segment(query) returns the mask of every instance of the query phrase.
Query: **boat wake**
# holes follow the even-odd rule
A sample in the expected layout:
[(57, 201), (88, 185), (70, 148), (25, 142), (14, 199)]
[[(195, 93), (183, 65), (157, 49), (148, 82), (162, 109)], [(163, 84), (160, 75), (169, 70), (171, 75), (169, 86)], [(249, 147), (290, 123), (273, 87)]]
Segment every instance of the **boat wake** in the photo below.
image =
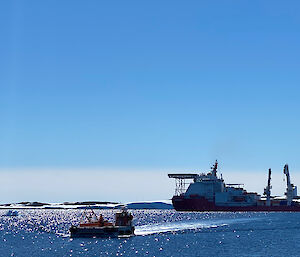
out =
[(196, 221), (182, 222), (173, 222), (163, 223), (151, 224), (140, 226), (136, 226), (135, 229), (135, 235), (142, 236), (144, 236), (154, 234), (172, 232), (176, 232), (188, 230), (214, 229), (215, 228), (224, 227), (228, 226), (233, 223), (239, 223), (248, 222), (254, 219), (252, 218), (242, 218), (240, 219), (233, 219), (204, 221), (194, 220)]
[(154, 224), (139, 226), (135, 227), (135, 235), (143, 236), (148, 235), (160, 233), (175, 232), (180, 231), (191, 230), (204, 229), (211, 228), (215, 228), (223, 226), (227, 226), (228, 224), (222, 222), (218, 223), (219, 222), (211, 223), (207, 223), (196, 221), (192, 222), (181, 222), (163, 223)]

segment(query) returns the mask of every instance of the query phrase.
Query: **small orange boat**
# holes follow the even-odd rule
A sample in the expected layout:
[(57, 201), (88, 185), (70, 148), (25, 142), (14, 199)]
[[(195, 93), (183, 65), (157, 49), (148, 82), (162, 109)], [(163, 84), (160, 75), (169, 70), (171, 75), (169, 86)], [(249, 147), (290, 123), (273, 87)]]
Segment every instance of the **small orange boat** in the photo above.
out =
[(121, 212), (117, 212), (115, 215), (115, 223), (111, 223), (103, 218), (102, 213), (98, 218), (95, 212), (91, 209), (89, 213), (85, 211), (82, 215), (87, 222), (80, 221), (79, 226), (71, 226), (70, 231), (72, 238), (81, 237), (107, 237), (130, 236), (134, 236), (134, 227), (132, 221), (133, 217), (124, 207)]

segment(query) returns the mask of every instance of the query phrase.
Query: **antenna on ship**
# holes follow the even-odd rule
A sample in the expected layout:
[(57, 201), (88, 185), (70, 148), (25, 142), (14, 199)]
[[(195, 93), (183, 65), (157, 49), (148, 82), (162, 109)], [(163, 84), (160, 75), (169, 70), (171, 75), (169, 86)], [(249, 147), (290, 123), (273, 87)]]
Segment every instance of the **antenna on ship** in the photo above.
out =
[(267, 198), (266, 202), (266, 206), (271, 206), (271, 199), (270, 201), (271, 195), (271, 187), (272, 189), (271, 182), (271, 169), (269, 169), (268, 178), (268, 182), (267, 186), (264, 190), (264, 196), (265, 194)]

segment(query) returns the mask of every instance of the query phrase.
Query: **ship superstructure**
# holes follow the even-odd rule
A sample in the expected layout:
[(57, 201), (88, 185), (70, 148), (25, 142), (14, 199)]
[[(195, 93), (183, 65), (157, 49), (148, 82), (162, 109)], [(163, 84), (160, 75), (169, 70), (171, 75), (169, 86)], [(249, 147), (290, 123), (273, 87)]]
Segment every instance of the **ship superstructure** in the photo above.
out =
[[(286, 165), (284, 169), (284, 173), (287, 177), (287, 186), (286, 199), (275, 199), (271, 197), (271, 169), (269, 169), (268, 182), (264, 192), (266, 197), (262, 197), (258, 193), (252, 192), (248, 192), (243, 188), (243, 184), (226, 184), (221, 176), (217, 177), (218, 162), (216, 161), (210, 172), (198, 174), (194, 173), (168, 174), (169, 178), (174, 178), (176, 182), (175, 194), (172, 199), (172, 202), (175, 209), (179, 211), (300, 211), (300, 204), (292, 199), (297, 198), (297, 189), (290, 181), (288, 166)], [(188, 184), (187, 180), (192, 180), (192, 182)], [(185, 188), (189, 184), (188, 189)]]

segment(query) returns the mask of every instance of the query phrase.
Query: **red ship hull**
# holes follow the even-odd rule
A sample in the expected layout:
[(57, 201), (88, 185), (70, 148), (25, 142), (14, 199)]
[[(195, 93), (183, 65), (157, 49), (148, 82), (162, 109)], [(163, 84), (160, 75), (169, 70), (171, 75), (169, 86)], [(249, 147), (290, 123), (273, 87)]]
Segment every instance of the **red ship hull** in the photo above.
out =
[(260, 212), (300, 212), (300, 205), (293, 202), (291, 206), (283, 205), (269, 206), (261, 205), (263, 206), (258, 205), (254, 206), (217, 206), (212, 202), (209, 201), (203, 197), (193, 198), (186, 198), (183, 196), (173, 196), (172, 200), (173, 206), (176, 211), (193, 211), (204, 212), (211, 211), (234, 212), (245, 212), (249, 211)]

